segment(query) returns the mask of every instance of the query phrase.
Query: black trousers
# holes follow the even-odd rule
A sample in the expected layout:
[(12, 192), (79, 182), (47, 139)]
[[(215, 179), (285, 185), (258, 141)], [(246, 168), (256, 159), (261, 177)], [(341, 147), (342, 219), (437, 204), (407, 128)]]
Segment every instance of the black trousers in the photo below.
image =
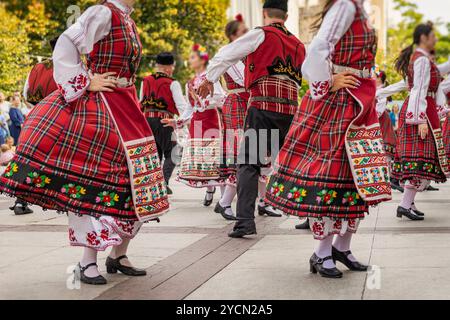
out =
[(172, 138), (174, 130), (172, 127), (164, 127), (162, 123), (160, 118), (146, 118), (149, 124), (154, 135), (160, 160), (163, 164), (162, 169), (165, 181), (168, 184), (171, 177), (176, 166), (175, 160), (177, 155), (172, 155), (172, 152), (177, 145), (176, 140)]
[(292, 115), (283, 114), (275, 112), (260, 110), (252, 107), (248, 110), (245, 122), (245, 135), (240, 147), (238, 158), (237, 189), (237, 216), (238, 220), (233, 229), (237, 229), (254, 230), (256, 226), (254, 221), (255, 203), (258, 196), (258, 182), (262, 166), (266, 165), (268, 161), (273, 162), (283, 144), (293, 119)]

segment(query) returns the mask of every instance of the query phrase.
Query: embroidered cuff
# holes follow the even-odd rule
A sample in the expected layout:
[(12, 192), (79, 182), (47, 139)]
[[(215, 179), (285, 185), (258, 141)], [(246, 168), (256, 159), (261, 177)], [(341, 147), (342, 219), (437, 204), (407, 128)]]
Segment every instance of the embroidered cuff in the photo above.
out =
[(328, 80), (326, 81), (318, 81), (312, 82), (310, 87), (311, 91), (312, 98), (315, 99), (319, 99), (325, 96), (329, 91), (331, 87), (330, 82), (332, 81)]
[(71, 102), (77, 99), (82, 96), (89, 86), (90, 85), (90, 81), (86, 73), (81, 73), (73, 77), (68, 80), (63, 84), (58, 84), (58, 88), (61, 93), (64, 97), (67, 102)]
[(427, 119), (426, 114), (425, 112), (421, 112), (418, 117), (414, 117), (416, 116), (412, 112), (408, 111), (406, 115), (406, 120), (404, 121), (408, 124), (420, 124), (427, 123)]

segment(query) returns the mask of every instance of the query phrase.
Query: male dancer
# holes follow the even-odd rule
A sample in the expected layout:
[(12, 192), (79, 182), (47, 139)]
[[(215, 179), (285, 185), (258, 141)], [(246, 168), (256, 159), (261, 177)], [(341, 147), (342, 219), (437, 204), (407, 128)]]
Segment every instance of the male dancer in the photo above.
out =
[(187, 107), (187, 103), (184, 97), (180, 83), (172, 78), (175, 68), (175, 61), (174, 57), (171, 53), (165, 52), (158, 55), (156, 59), (156, 72), (143, 79), (140, 97), (143, 112), (154, 134), (161, 163), (164, 157), (163, 171), (165, 182), (166, 180), (168, 194), (172, 194), (172, 190), (168, 187), (169, 181), (176, 166), (172, 158), (173, 151), (177, 144), (173, 128), (164, 126), (161, 122), (162, 119), (173, 119), (175, 115), (179, 116)]
[(298, 89), (302, 81), (301, 69), (305, 56), (305, 49), (303, 44), (285, 28), (285, 22), (287, 20), (288, 0), (267, 0), (263, 7), (264, 27), (254, 29), (235, 41), (224, 47), (218, 53), (210, 62), (207, 74), (207, 80), (199, 87), (199, 94), (203, 97), (213, 93), (213, 84), (226, 72), (228, 68), (236, 64), (239, 60), (246, 59), (245, 77), (245, 87), (250, 93), (249, 107), (245, 123), (245, 136), (240, 147), (237, 190), (238, 189), (237, 215), (238, 221), (229, 236), (233, 238), (241, 238), (248, 235), (256, 234), (256, 226), (254, 220), (255, 202), (258, 195), (258, 180), (261, 173), (261, 167), (267, 164), (267, 156), (276, 157), (278, 150), (265, 153), (275, 143), (282, 145), (298, 106)]

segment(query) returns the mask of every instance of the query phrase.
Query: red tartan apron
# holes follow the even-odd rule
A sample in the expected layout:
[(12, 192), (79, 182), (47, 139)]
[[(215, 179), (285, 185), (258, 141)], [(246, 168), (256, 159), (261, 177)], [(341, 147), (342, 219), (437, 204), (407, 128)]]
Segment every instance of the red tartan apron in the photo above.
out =
[[(135, 211), (137, 216), (140, 221), (146, 221), (151, 220), (165, 213), (169, 207), (164, 178), (161, 169), (155, 140), (151, 130), (148, 124), (140, 110), (140, 105), (136, 93), (135, 86), (124, 88), (117, 88), (114, 92), (101, 94), (116, 126), (119, 132), (126, 155), (130, 178), (131, 188)], [(127, 108), (122, 107), (127, 104)]]
[(361, 112), (351, 124), (347, 131), (346, 138), (346, 149), (355, 184), (362, 199), (370, 204), (391, 199), (391, 186), (388, 178), (389, 174), (389, 167), (385, 153), (383, 149), (383, 144), (380, 127), (375, 107), (375, 100), (376, 84), (374, 80), (370, 79), (359, 79), (362, 85), (357, 89), (346, 89), (350, 94), (358, 103), (361, 107)]

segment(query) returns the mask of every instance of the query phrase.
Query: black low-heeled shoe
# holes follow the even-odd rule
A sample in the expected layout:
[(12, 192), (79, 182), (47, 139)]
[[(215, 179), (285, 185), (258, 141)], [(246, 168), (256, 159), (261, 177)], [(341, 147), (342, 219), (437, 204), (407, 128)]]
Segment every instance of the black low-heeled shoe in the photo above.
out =
[(307, 218), (305, 222), (302, 223), (295, 226), (295, 229), (300, 230), (308, 230), (310, 229), (309, 218)]
[(147, 272), (144, 270), (132, 267), (125, 266), (120, 264), (120, 260), (129, 258), (125, 255), (124, 255), (115, 259), (108, 257), (105, 264), (107, 269), (107, 273), (111, 274), (115, 274), (119, 271), (123, 274), (129, 276), (146, 276)]
[(230, 221), (234, 221), (239, 220), (234, 216), (226, 213), (227, 208), (228, 209), (232, 207), (231, 206), (223, 207), (221, 206), (219, 202), (218, 202), (215, 207), (214, 212), (221, 214), (224, 219)]
[(214, 195), (216, 191), (216, 188), (214, 188), (214, 191), (206, 191), (206, 193), (203, 204), (205, 207), (209, 207), (212, 203), (214, 199), (213, 195), (210, 200), (207, 199), (207, 195), (209, 194)]
[(338, 261), (345, 265), (349, 270), (354, 271), (364, 272), (368, 270), (368, 266), (362, 264), (356, 261), (356, 262), (349, 260), (348, 256), (353, 253), (350, 251), (341, 252), (334, 247), (332, 247), (332, 254), (333, 260), (334, 262)]
[(323, 263), (328, 260), (333, 260), (332, 256), (329, 256), (324, 258), (320, 258), (314, 253), (310, 259), (310, 272), (314, 274), (319, 273), (322, 277), (329, 278), (342, 278), (343, 275), (344, 274), (335, 267), (333, 268), (325, 268), (323, 267)]
[[(97, 263), (92, 263), (87, 265), (83, 268), (79, 262), (78, 267), (80, 275), (80, 281), (83, 283), (91, 285), (106, 285), (107, 281), (104, 277), (100, 275), (95, 277), (89, 277), (85, 275), (85, 271), (91, 267), (93, 266), (98, 267)], [(77, 270), (73, 271), (76, 272), (76, 271)]]
[(277, 213), (273, 211), (269, 210), (269, 206), (267, 205), (264, 206), (258, 205), (257, 211), (258, 209), (258, 214), (261, 216), (267, 215), (269, 217), (278, 217), (276, 218), (282, 217), (282, 214)]
[(397, 209), (397, 216), (398, 218), (402, 218), (404, 216), (411, 220), (416, 221), (420, 221), (424, 220), (424, 216), (420, 216), (416, 214), (413, 210), (404, 208), (400, 206)]

